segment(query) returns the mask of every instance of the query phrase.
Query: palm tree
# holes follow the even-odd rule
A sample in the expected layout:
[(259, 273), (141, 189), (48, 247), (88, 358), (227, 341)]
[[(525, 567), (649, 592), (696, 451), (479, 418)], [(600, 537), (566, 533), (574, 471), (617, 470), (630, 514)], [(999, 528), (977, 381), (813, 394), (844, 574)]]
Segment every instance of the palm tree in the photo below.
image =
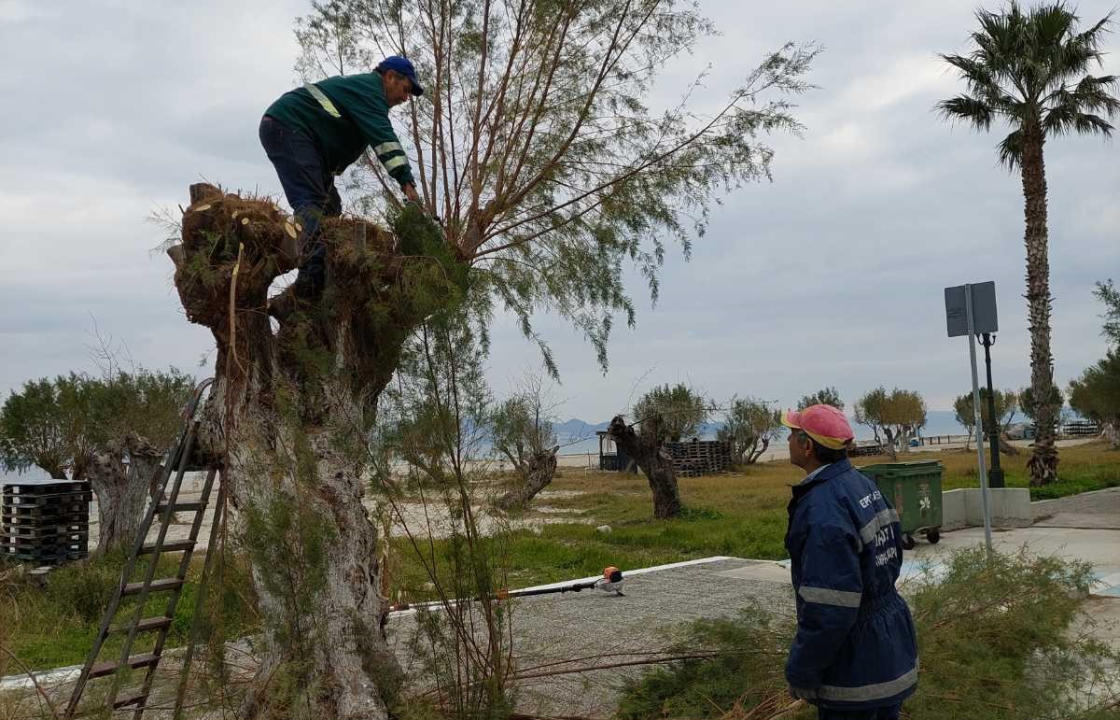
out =
[[(1011, 131), (998, 145), (999, 159), (1011, 171), (1020, 170), (1025, 202), (1025, 240), (1027, 259), (1027, 294), (1031, 340), (1031, 387), (1034, 398), (1051, 398), (1053, 384), (1050, 339), (1050, 306), (1046, 185), (1043, 148), (1047, 137), (1074, 133), (1110, 135), (1114, 127), (1106, 121), (1120, 111), (1120, 101), (1110, 93), (1116, 85), (1116, 77), (1087, 75), (1090, 66), (1101, 64), (1100, 42), (1111, 26), (1111, 14), (1084, 31), (1078, 32), (1078, 17), (1062, 3), (1038, 6), (1024, 13), (1015, 1), (1004, 12), (977, 11), (980, 29), (970, 35), (975, 47), (968, 55), (944, 55), (940, 56), (960, 72), (968, 92), (937, 104), (945, 118), (964, 120), (980, 130), (989, 130), (994, 119), (1004, 121)], [(1029, 465), (1032, 486), (1056, 481), (1058, 460), (1054, 439), (1058, 408), (1052, 402), (1039, 402), (1036, 417), (1038, 429)]]

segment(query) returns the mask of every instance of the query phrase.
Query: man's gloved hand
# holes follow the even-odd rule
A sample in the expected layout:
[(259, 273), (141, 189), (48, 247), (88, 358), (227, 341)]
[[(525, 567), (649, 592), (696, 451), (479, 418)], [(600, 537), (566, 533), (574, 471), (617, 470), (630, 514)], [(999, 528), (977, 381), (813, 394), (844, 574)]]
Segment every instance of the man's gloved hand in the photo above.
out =
[(812, 700), (816, 698), (817, 694), (816, 689), (798, 688), (790, 685), (789, 690), (790, 695), (795, 699), (804, 700)]

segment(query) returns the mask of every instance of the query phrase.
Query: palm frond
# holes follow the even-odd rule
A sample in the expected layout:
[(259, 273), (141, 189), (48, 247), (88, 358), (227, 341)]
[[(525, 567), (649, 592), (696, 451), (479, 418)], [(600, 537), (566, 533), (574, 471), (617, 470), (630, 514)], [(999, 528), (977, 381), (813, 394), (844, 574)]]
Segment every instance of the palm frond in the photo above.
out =
[(1021, 164), (1023, 152), (1023, 130), (1016, 129), (1007, 135), (998, 145), (999, 159), (1001, 164), (1007, 167), (1008, 171), (1013, 170)]
[(1100, 63), (1102, 38), (1112, 28), (1112, 13), (1085, 30), (1078, 33), (1078, 16), (1063, 2), (1053, 2), (1025, 10), (1014, 0), (1001, 12), (976, 11), (978, 29), (970, 34), (975, 48), (968, 54), (940, 56), (958, 71), (966, 86), (966, 94), (937, 103), (937, 109), (945, 119), (963, 119), (986, 131), (997, 116), (1006, 117), (1013, 131), (1000, 145), (1000, 162), (1014, 168), (1021, 156), (1021, 136), (1016, 132), (1039, 123), (1045, 134), (1087, 133), (1109, 135), (1113, 128), (1108, 121), (1120, 113), (1120, 102), (1115, 95), (1118, 79), (1112, 76), (1094, 77), (1086, 74), (1092, 63)]
[(990, 127), (993, 115), (993, 111), (991, 106), (978, 98), (966, 95), (961, 95), (938, 103), (937, 108), (941, 115), (946, 119), (963, 120), (969, 123), (978, 129), (987, 131)]

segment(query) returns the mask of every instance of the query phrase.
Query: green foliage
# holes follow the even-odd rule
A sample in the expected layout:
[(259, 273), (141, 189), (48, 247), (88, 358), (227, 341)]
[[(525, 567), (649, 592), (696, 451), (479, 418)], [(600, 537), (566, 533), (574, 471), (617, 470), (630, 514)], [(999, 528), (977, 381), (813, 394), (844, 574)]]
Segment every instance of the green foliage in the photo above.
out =
[[(435, 694), (394, 709), (405, 718), (450, 717), (466, 720), (507, 717), (511, 709), (508, 615), (498, 592), (507, 585), (508, 558), (507, 537), (499, 524), (485, 537), (475, 509), (483, 504), (478, 492), (486, 478), (486, 467), (479, 459), (487, 421), (493, 416), (483, 372), (483, 353), (479, 334), (462, 306), (443, 311), (429, 318), (405, 346), (396, 377), (383, 396), (380, 417), (370, 454), (375, 469), (373, 491), (378, 503), (377, 515), (386, 527), (392, 519), (404, 524), (405, 539), (393, 545), (387, 572), (406, 574), (411, 581), (397, 582), (397, 601), (432, 596), (441, 603), (440, 611), (421, 610), (417, 615), (419, 631), (409, 640), (409, 647), (424, 675), (435, 683)], [(402, 509), (401, 477), (428, 505), (422, 524), (413, 523)], [(437, 523), (446, 538), (434, 539), (428, 512), (446, 519)]]
[(1120, 294), (1110, 278), (1107, 282), (1097, 282), (1093, 295), (1105, 305), (1106, 309), (1102, 317), (1104, 321), (1102, 333), (1113, 346), (1120, 346)]
[(551, 409), (545, 405), (543, 379), (539, 377), (528, 377), (518, 391), (498, 405), (490, 415), (491, 438), (494, 448), (508, 459), (524, 480), (528, 476), (528, 458), (557, 446)]
[(773, 439), (778, 435), (781, 428), (780, 411), (771, 407), (767, 402), (749, 397), (743, 398), (733, 397), (725, 414), (723, 427), (719, 430), (718, 439), (731, 442), (734, 455), (741, 463), (752, 464), (764, 453)]
[(683, 384), (672, 386), (667, 384), (655, 388), (646, 393), (634, 407), (634, 417), (640, 422), (652, 422), (655, 416), (659, 416), (662, 422), (661, 427), (665, 435), (664, 439), (678, 443), (682, 438), (692, 437), (698, 432), (700, 425), (706, 421), (709, 413), (707, 400), (699, 393)]
[(791, 632), (787, 623), (777, 621), (760, 606), (742, 610), (735, 619), (701, 619), (688, 627), (686, 639), (673, 648), (676, 655), (700, 655), (668, 667), (653, 669), (625, 685), (616, 717), (622, 720), (640, 720), (644, 718), (720, 717), (737, 702), (747, 709), (771, 698), (783, 681), (782, 668)]
[[(958, 551), (947, 558), (944, 576), (906, 587), (917, 628), (922, 671), (917, 691), (906, 703), (907, 716), (916, 720), (951, 717), (963, 720), (1090, 720), (1100, 711), (1086, 695), (1087, 687), (1096, 691), (1096, 703), (1120, 689), (1113, 667), (1119, 656), (1090, 635), (1072, 631), (1093, 576), (1090, 566), (1047, 557), (996, 554), (989, 560), (982, 549)], [(783, 661), (793, 635), (793, 626), (772, 621), (756, 608), (733, 620), (701, 621), (690, 626), (687, 637), (674, 651), (685, 659), (650, 671), (626, 687), (619, 711), (620, 718), (720, 717), (736, 703), (744, 712), (771, 706), (784, 695)]]
[(810, 395), (803, 396), (798, 404), (798, 409), (802, 410), (810, 406), (818, 404), (824, 404), (833, 406), (841, 410), (844, 410), (844, 404), (841, 399), (838, 390), (832, 386), (827, 386)]
[(999, 145), (1000, 160), (1012, 169), (1021, 164), (1028, 142), (1041, 142), (1042, 136), (1057, 136), (1069, 133), (1109, 135), (1113, 128), (1106, 120), (1120, 112), (1120, 103), (1112, 93), (1116, 86), (1116, 77), (1087, 75), (1091, 67), (1102, 63), (1101, 45), (1110, 25), (1110, 15), (1082, 31), (1075, 10), (1061, 3), (1039, 5), (1024, 12), (1016, 1), (997, 13), (980, 10), (975, 15), (981, 28), (970, 36), (975, 48), (969, 55), (941, 55), (945, 61), (958, 70), (967, 87), (966, 93), (937, 104), (944, 117), (963, 120), (981, 130), (989, 130), (994, 119), (1006, 122), (1012, 129)]
[(68, 472), (81, 478), (90, 453), (121, 440), (129, 433), (139, 434), (160, 448), (168, 445), (182, 422), (181, 412), (194, 386), (193, 378), (173, 368), (166, 371), (115, 372), (102, 379), (76, 374), (27, 382), (20, 393), (12, 392), (0, 412), (0, 465), (9, 470), (23, 470), (33, 465), (39, 466), (56, 478), (65, 478)]
[[(119, 579), (125, 560), (123, 553), (115, 553), (61, 566), (50, 573), (43, 584), (0, 562), (0, 643), (33, 669), (40, 670), (83, 663), (96, 635), (104, 612)], [(244, 559), (231, 556), (222, 566), (219, 581), (211, 580), (209, 590), (211, 611), (205, 615), (205, 634), (210, 635), (210, 629), (220, 628), (222, 632), (211, 635), (219, 644), (258, 631), (254, 596)], [(184, 644), (195, 613), (203, 557), (196, 556), (188, 572), (167, 641), (168, 649)], [(159, 558), (155, 577), (174, 576), (180, 560), (178, 554)], [(167, 598), (158, 594), (149, 599), (142, 617), (158, 616), (165, 611)], [(110, 636), (107, 647), (108, 657), (117, 651), (123, 638), (119, 633)], [(118, 617), (128, 617), (137, 606), (126, 598)], [(146, 559), (141, 559), (139, 569), (146, 572)], [(7, 674), (0, 658), (0, 674)]]
[[(1018, 410), (1018, 395), (1012, 390), (1000, 390), (996, 389), (994, 394), (995, 408), (997, 420), (1000, 427), (1005, 429), (1013, 421), (1015, 414)], [(956, 398), (954, 404), (955, 419), (962, 425), (967, 428), (970, 434), (974, 433), (975, 419), (973, 394), (969, 392)], [(985, 428), (990, 427), (989, 394), (987, 388), (979, 388), (981, 407), (981, 422)]]
[(870, 427), (874, 430), (877, 443), (882, 433), (889, 448), (893, 454), (894, 446), (912, 436), (926, 423), (926, 407), (924, 401), (918, 392), (896, 388), (889, 392), (883, 386), (866, 393), (855, 405), (855, 418), (857, 423)]
[(277, 640), (294, 663), (292, 670), (297, 673), (300, 659), (311, 655), (310, 646), (319, 641), (318, 628), (304, 625), (309, 619), (317, 616), (318, 599), (326, 587), (326, 553), (332, 540), (332, 529), (329, 521), (318, 514), (312, 505), (277, 492), (265, 502), (244, 508), (242, 512), (244, 517), (243, 543), (252, 567), (256, 569), (256, 581), (271, 597), (280, 601), (277, 606), (262, 608)]
[[(1037, 422), (1037, 411), (1032, 388), (1028, 386), (1019, 391), (1018, 395), (1020, 408), (1024, 415), (1034, 422)], [(1055, 407), (1061, 407), (1065, 401), (1061, 390), (1055, 385), (1051, 385), (1050, 404)]]
[(1083, 372), (1080, 378), (1071, 381), (1069, 388), (1069, 398), (1070, 406), (1081, 415), (1099, 422), (1120, 426), (1120, 348), (1109, 350), (1104, 358)]
[[(769, 179), (773, 150), (764, 142), (769, 134), (799, 131), (789, 98), (809, 88), (804, 79), (817, 49), (787, 45), (763, 58), (712, 112), (700, 113), (691, 96), (702, 80), (698, 77), (682, 90), (680, 102), (663, 109), (646, 105), (651, 89), (672, 61), (696, 48), (714, 30), (689, 2), (653, 0), (576, 3), (530, 0), (511, 12), (486, 4), (403, 3), (389, 11), (363, 0), (336, 0), (315, 4), (312, 13), (298, 22), (296, 35), (304, 51), (297, 67), (308, 81), (339, 73), (366, 72), (388, 51), (380, 39), (399, 37), (429, 92), (408, 107), (414, 121), (397, 125), (402, 138), (416, 149), (414, 171), (431, 213), (442, 216), (450, 241), (463, 249), (483, 290), (472, 310), (487, 317), (499, 306), (516, 316), (524, 335), (540, 345), (550, 372), (556, 373), (547, 345), (533, 329), (532, 313), (546, 308), (565, 317), (587, 336), (605, 367), (607, 340), (617, 314), (633, 324), (635, 308), (623, 285), (624, 265), (635, 265), (656, 298), (666, 239), (678, 241), (687, 256), (693, 237), (703, 234), (710, 206), (718, 194), (747, 182)], [(371, 212), (392, 205), (380, 192), (360, 203)], [(377, 163), (354, 171), (378, 175), (375, 187), (392, 186)], [(567, 52), (565, 48), (595, 48), (594, 52)], [(354, 185), (369, 187), (368, 178), (356, 178)]]

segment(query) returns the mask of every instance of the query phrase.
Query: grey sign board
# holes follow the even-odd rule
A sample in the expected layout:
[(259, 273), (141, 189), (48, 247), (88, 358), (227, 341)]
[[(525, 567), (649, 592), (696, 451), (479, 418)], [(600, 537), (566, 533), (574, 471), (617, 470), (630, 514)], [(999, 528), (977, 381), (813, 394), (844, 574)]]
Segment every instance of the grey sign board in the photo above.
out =
[(998, 331), (996, 298), (994, 281), (944, 288), (948, 337), (969, 336), (966, 305), (967, 301), (966, 293), (971, 291), (972, 312), (975, 333), (993, 333)]

